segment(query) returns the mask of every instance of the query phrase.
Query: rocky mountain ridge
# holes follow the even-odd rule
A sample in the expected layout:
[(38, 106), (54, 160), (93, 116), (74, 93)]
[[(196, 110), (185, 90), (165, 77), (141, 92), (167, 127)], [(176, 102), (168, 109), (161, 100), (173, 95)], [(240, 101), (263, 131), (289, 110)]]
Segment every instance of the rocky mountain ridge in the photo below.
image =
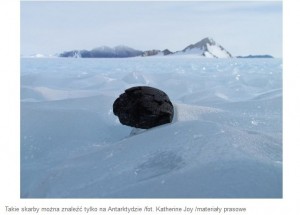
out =
[(168, 49), (162, 51), (156, 49), (143, 51), (134, 49), (126, 46), (117, 46), (113, 48), (105, 46), (102, 46), (98, 48), (92, 49), (91, 51), (83, 50), (77, 50), (67, 51), (62, 53), (57, 56), (62, 57), (85, 58), (120, 58), (135, 57), (139, 56), (143, 57), (152, 56), (180, 55), (198, 55), (202, 57), (215, 58), (231, 58), (232, 56), (225, 48), (218, 44), (211, 38), (207, 37), (194, 44), (192, 44), (180, 51), (172, 52)]

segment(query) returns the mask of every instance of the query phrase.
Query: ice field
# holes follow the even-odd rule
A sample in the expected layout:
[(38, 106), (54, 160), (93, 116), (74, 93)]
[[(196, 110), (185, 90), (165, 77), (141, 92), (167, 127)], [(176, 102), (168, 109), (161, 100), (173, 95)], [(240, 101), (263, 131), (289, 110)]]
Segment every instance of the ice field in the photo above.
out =
[[(21, 198), (282, 198), (282, 59), (212, 59), (193, 57), (174, 56), (172, 57), (144, 57), (116, 59), (37, 58), (21, 58)], [(146, 85), (158, 88), (167, 93), (175, 107), (175, 116), (172, 123), (160, 126), (130, 135), (132, 128), (122, 125), (112, 111), (112, 103), (125, 89), (139, 85)]]

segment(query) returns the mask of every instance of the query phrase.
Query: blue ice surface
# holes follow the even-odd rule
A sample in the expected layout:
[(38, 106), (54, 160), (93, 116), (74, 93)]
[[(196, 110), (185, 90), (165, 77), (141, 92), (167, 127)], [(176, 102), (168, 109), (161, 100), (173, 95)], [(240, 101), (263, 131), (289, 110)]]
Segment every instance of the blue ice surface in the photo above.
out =
[[(152, 57), (145, 58), (138, 57), (122, 59), (85, 59), (65, 58), (21, 59), (21, 198), (205, 198), (282, 198), (282, 59), (215, 59)], [(159, 88), (168, 94), (175, 107), (176, 115), (172, 123), (146, 130), (135, 135), (130, 135), (131, 128), (120, 124), (117, 118), (112, 111), (112, 103), (125, 89), (138, 85), (146, 85)]]

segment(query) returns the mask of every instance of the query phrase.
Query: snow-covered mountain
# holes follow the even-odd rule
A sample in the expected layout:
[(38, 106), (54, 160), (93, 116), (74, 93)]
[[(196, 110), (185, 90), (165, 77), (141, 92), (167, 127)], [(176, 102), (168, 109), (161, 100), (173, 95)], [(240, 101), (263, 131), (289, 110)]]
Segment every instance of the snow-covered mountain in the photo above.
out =
[(137, 50), (126, 46), (117, 46), (113, 48), (106, 46), (102, 46), (98, 48), (92, 49), (91, 51), (83, 50), (77, 50), (63, 52), (58, 56), (62, 57), (72, 57), (76, 58), (80, 57), (85, 58), (116, 58), (133, 57), (140, 56), (144, 57), (153, 56), (179, 55), (194, 55), (203, 57), (214, 58), (231, 58), (232, 56), (225, 48), (217, 43), (211, 38), (207, 37), (196, 43), (188, 46), (180, 51), (172, 52), (168, 49), (163, 50), (163, 51), (155, 49), (144, 51)]
[(207, 37), (196, 43), (188, 46), (184, 49), (182, 51), (175, 53), (180, 55), (185, 54), (183, 55), (190, 54), (194, 54), (206, 57), (213, 58), (231, 58), (232, 56), (227, 50), (217, 43), (211, 38)]
[(64, 52), (59, 55), (61, 57), (70, 57), (79, 58), (77, 57), (86, 58), (119, 58), (132, 57), (139, 56), (144, 52), (125, 46), (120, 45), (113, 48), (107, 46), (103, 46), (90, 50), (92, 51), (82, 50), (76, 50)]

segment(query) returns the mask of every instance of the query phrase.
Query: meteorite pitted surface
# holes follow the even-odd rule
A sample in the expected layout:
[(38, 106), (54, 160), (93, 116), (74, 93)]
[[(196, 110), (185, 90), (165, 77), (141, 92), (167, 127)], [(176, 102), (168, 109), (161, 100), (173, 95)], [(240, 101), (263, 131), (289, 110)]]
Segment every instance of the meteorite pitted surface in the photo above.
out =
[(174, 109), (172, 104), (167, 94), (160, 90), (152, 87), (144, 86), (136, 86), (128, 89), (116, 99), (113, 105), (113, 111), (116, 116), (118, 116), (119, 120), (122, 124), (137, 128), (147, 129), (164, 124), (172, 122), (173, 117), (174, 113)]

